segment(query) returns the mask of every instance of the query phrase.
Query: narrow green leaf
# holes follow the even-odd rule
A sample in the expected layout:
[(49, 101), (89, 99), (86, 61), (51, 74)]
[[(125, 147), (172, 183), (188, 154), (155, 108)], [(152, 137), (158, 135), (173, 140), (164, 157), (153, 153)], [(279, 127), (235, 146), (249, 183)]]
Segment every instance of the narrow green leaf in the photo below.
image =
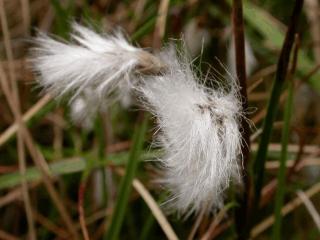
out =
[[(122, 165), (127, 163), (129, 154), (126, 152), (121, 152), (123, 153), (111, 154), (106, 158), (102, 160), (96, 159), (89, 154), (83, 157), (78, 157), (62, 160), (49, 164), (50, 171), (53, 175), (58, 176), (62, 175), (71, 174), (84, 171), (87, 167), (90, 161), (92, 164), (92, 169), (99, 168), (105, 166), (109, 163), (112, 163), (112, 165)], [(8, 188), (14, 187), (20, 184), (21, 180), (21, 176), (18, 170), (16, 172), (0, 175), (0, 190)], [(29, 167), (26, 171), (25, 177), (27, 182), (37, 181), (41, 180), (42, 176), (38, 169), (34, 167)], [(142, 154), (139, 160), (141, 161), (149, 159), (154, 159), (160, 156), (161, 151), (149, 151)]]
[(55, 24), (56, 29), (56, 33), (60, 36), (66, 39), (68, 38), (68, 35), (70, 31), (70, 22), (73, 18), (75, 9), (75, 1), (73, 0), (69, 0), (66, 7), (58, 0), (51, 0), (51, 4), (53, 7), (55, 11), (56, 15), (56, 26)]
[[(54, 175), (58, 175), (69, 174), (81, 171), (86, 168), (86, 163), (85, 159), (81, 158), (72, 158), (74, 159), (69, 159), (50, 164), (50, 172)], [(7, 174), (0, 176), (0, 190), (3, 189), (12, 187), (16, 186), (20, 183), (21, 179), (21, 176), (18, 171), (13, 173)], [(36, 167), (29, 167), (26, 171), (25, 178), (27, 182), (40, 180), (42, 177), (42, 175)]]
[(273, 84), (271, 95), (268, 104), (266, 116), (263, 125), (263, 130), (259, 146), (253, 167), (255, 196), (254, 201), (253, 209), (253, 213), (257, 210), (260, 202), (261, 193), (261, 189), (262, 189), (265, 171), (265, 163), (267, 156), (268, 146), (272, 132), (274, 122), (276, 113), (277, 113), (280, 96), (286, 79), (290, 58), (290, 54), (292, 49), (299, 19), (299, 16), (301, 13), (303, 2), (303, 0), (297, 0), (294, 4), (293, 10), (289, 25), (287, 31), (286, 37), (283, 44), (278, 62), (277, 67), (275, 78)]
[(138, 40), (150, 32), (153, 28), (155, 24), (156, 20), (156, 16), (152, 17), (141, 26), (136, 32), (132, 34), (131, 39), (132, 41), (136, 41)]
[[(285, 34), (285, 29), (281, 28), (276, 22), (271, 20), (271, 16), (265, 11), (254, 4), (250, 3), (249, 1), (245, 1), (244, 8), (244, 16), (247, 22), (259, 32), (262, 34), (268, 44), (276, 48), (280, 49), (284, 40)], [(297, 66), (298, 66), (297, 72), (305, 76), (314, 68), (315, 62), (310, 59), (306, 52), (301, 49), (299, 53)], [(320, 92), (320, 80), (319, 82), (320, 73), (316, 73), (309, 79), (309, 83), (316, 91)]]
[[(270, 14), (263, 9), (249, 1), (244, 1), (244, 17), (247, 23), (252, 26), (255, 30), (261, 34), (265, 40), (268, 46), (276, 49), (280, 49), (284, 40), (285, 36), (285, 28), (281, 27), (281, 25), (274, 20)], [(300, 49), (297, 66), (298, 66), (298, 73), (305, 76), (309, 74), (313, 69), (316, 63), (307, 55), (307, 52), (302, 49)], [(308, 79), (309, 83), (314, 90), (320, 93), (320, 81), (317, 80), (320, 78), (320, 73), (315, 73), (312, 77)], [(226, 1), (231, 5), (231, 0)]]
[[(120, 152), (122, 153), (111, 154), (102, 160), (96, 159), (91, 154), (87, 154), (82, 157), (74, 157), (70, 159), (63, 159), (53, 163), (48, 164), (51, 171), (55, 176), (66, 175), (84, 171), (88, 165), (88, 161), (93, 161), (93, 169), (108, 165), (109, 162), (113, 165), (123, 165), (127, 163), (128, 157), (128, 152)], [(21, 177), (18, 171), (15, 172), (1, 175), (0, 178), (0, 190), (8, 188), (15, 187), (21, 183)], [(28, 167), (26, 171), (26, 181), (28, 182), (37, 181), (41, 180), (41, 174), (37, 168), (33, 167)], [(162, 155), (162, 151), (158, 150), (144, 152), (141, 156), (140, 161), (148, 160), (158, 158)], [(269, 155), (275, 158), (279, 158), (280, 155), (278, 151), (269, 151)], [(44, 153), (45, 157), (49, 156), (53, 157), (53, 150), (50, 153), (42, 148), (42, 153)], [(295, 159), (296, 153), (293, 152), (289, 153), (290, 159)]]
[(121, 183), (115, 208), (112, 216), (112, 220), (108, 231), (104, 238), (110, 240), (117, 240), (119, 235), (125, 214), (127, 204), (131, 189), (131, 184), (136, 172), (138, 166), (140, 155), (142, 148), (146, 131), (147, 125), (147, 119), (145, 118), (142, 124), (138, 127), (135, 130), (133, 138), (133, 145), (131, 149), (129, 157), (125, 175), (122, 180)]
[(275, 216), (275, 222), (273, 228), (273, 240), (281, 240), (281, 225), (282, 219), (281, 210), (283, 205), (283, 201), (285, 192), (285, 182), (286, 166), (286, 162), (288, 153), (287, 148), (289, 139), (290, 127), (290, 121), (292, 113), (293, 97), (293, 83), (294, 82), (290, 81), (288, 89), (288, 97), (285, 109), (284, 116), (284, 125), (282, 131), (282, 141), (281, 145), (282, 145), (281, 151), (280, 166), (278, 170), (278, 174), (277, 176), (278, 180), (276, 196), (275, 201), (275, 208), (274, 212)]
[(149, 236), (150, 238), (150, 233), (152, 229), (153, 225), (154, 227), (155, 220), (154, 215), (150, 212), (149, 212), (147, 217), (144, 223), (143, 224), (143, 225), (139, 239), (141, 240), (145, 240), (150, 239)]

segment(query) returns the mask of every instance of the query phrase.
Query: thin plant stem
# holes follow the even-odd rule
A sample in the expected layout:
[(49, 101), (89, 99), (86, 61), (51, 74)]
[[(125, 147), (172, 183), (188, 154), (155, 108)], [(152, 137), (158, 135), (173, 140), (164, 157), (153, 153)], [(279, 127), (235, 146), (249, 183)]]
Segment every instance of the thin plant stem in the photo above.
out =
[(161, 0), (160, 3), (158, 11), (157, 21), (156, 22), (155, 29), (153, 37), (153, 47), (157, 49), (159, 49), (160, 48), (162, 44), (161, 42), (165, 34), (166, 24), (167, 17), (170, 0)]
[(145, 117), (141, 125), (135, 129), (133, 139), (133, 145), (130, 151), (128, 162), (125, 175), (122, 180), (120, 186), (115, 208), (112, 217), (111, 223), (109, 229), (107, 233), (104, 237), (104, 239), (112, 240), (116, 240), (118, 239), (122, 224), (124, 219), (126, 208), (131, 190), (131, 185), (137, 169), (144, 139), (144, 136), (146, 132), (147, 123), (147, 119)]
[(290, 80), (288, 91), (288, 97), (284, 115), (284, 125), (282, 131), (282, 144), (280, 161), (280, 165), (277, 178), (278, 178), (277, 191), (275, 201), (275, 211), (274, 209), (275, 217), (275, 223), (273, 229), (273, 240), (277, 240), (281, 239), (281, 225), (282, 221), (281, 210), (283, 203), (285, 191), (285, 185), (286, 163), (288, 153), (287, 150), (290, 128), (290, 118), (292, 113), (293, 97), (293, 84)]
[[(43, 111), (43, 109), (47, 106), (49, 106), (48, 109), (45, 109), (45, 112), (47, 112), (49, 108), (50, 110), (54, 104), (51, 100), (52, 99), (50, 95), (46, 95), (43, 97), (30, 108), (22, 117), (22, 121), (26, 124), (34, 117), (38, 115), (42, 115)], [(6, 143), (10, 138), (14, 136), (14, 135), (18, 130), (18, 124), (14, 123), (3, 132), (0, 135), (0, 147)], [(51, 104), (48, 103), (52, 102), (51, 103)]]
[(288, 69), (290, 55), (293, 45), (299, 19), (302, 9), (303, 4), (303, 0), (296, 0), (295, 3), (286, 36), (280, 55), (277, 66), (276, 74), (272, 89), (271, 95), (268, 104), (266, 117), (263, 124), (263, 130), (260, 142), (256, 156), (253, 168), (254, 174), (255, 192), (254, 201), (254, 211), (258, 209), (259, 204), (261, 195), (261, 191), (263, 184), (265, 168), (265, 163), (267, 156), (268, 145), (269, 143), (273, 127), (273, 123), (278, 109), (277, 107), (280, 97), (285, 81)]
[(235, 46), (236, 71), (240, 86), (240, 90), (242, 105), (244, 112), (244, 116), (241, 121), (242, 135), (242, 145), (243, 167), (242, 172), (244, 187), (243, 195), (237, 200), (240, 202), (240, 207), (236, 209), (236, 225), (239, 239), (245, 239), (247, 234), (247, 221), (249, 204), (250, 194), (250, 180), (247, 167), (249, 162), (250, 156), (250, 129), (248, 121), (247, 122), (248, 117), (246, 111), (248, 108), (248, 103), (247, 88), (246, 77), (245, 54), (245, 46), (243, 16), (242, 0), (233, 0), (232, 18), (233, 24), (233, 31)]
[[(31, 240), (36, 240), (36, 234), (34, 220), (31, 207), (30, 195), (29, 194), (27, 182), (24, 177), (26, 170), (26, 159), (22, 133), (20, 129), (18, 132), (17, 145), (18, 152), (19, 170), (22, 177), (21, 179), (22, 193), (27, 221), (28, 224), (29, 236)], [(19, 96), (19, 88), (18, 90), (16, 75), (14, 70), (13, 61), (14, 61), (9, 29), (7, 19), (5, 8), (3, 1), (1, 1), (0, 10), (1, 25), (3, 32), (4, 36), (5, 48), (6, 53), (9, 63), (9, 74), (11, 82), (11, 96), (13, 97), (14, 107), (18, 110), (16, 111), (21, 111), (20, 101)], [(8, 93), (10, 91), (8, 88)]]
[[(88, 231), (86, 226), (85, 215), (83, 205), (85, 192), (86, 186), (86, 177), (82, 177), (84, 178), (81, 182), (78, 191), (78, 204), (79, 220), (82, 233), (83, 237), (84, 240), (88, 240), (90, 239)], [(85, 170), (84, 172), (86, 172)]]
[(280, 165), (278, 170), (277, 181), (277, 190), (275, 198), (275, 207), (274, 211), (275, 219), (275, 223), (273, 229), (273, 240), (281, 240), (281, 227), (282, 223), (281, 210), (283, 204), (285, 192), (286, 170), (286, 164), (288, 152), (288, 146), (290, 131), (290, 124), (292, 112), (293, 104), (293, 94), (294, 84), (293, 79), (296, 68), (298, 56), (299, 43), (299, 39), (297, 36), (296, 38), (291, 70), (289, 74), (290, 79), (288, 87), (288, 95), (284, 113), (284, 125), (282, 129), (281, 153), (280, 158)]
[[(275, 219), (273, 213), (272, 215), (266, 218), (254, 227), (251, 232), (250, 235), (251, 238), (255, 238), (274, 224)], [(293, 211), (300, 206), (303, 202), (300, 197), (297, 197), (292, 200), (282, 207), (281, 212), (282, 217), (284, 217)], [(309, 198), (313, 197), (314, 195), (319, 194), (320, 190), (320, 182), (318, 182), (305, 191), (304, 192), (305, 196)]]
[(28, 150), (35, 164), (42, 174), (42, 178), (46, 187), (51, 198), (55, 204), (61, 216), (73, 237), (73, 239), (78, 239), (78, 233), (74, 227), (70, 217), (60, 197), (56, 191), (52, 181), (49, 168), (42, 154), (36, 146), (34, 142), (31, 134), (27, 127), (23, 124), (21, 113), (16, 106), (7, 82), (6, 76), (3, 69), (0, 64), (0, 83), (5, 95), (10, 108), (18, 124), (19, 130), (23, 136), (23, 139)]
[(22, 196), (23, 196), (26, 214), (29, 232), (29, 237), (31, 240), (35, 240), (36, 238), (35, 226), (34, 221), (34, 217), (32, 212), (31, 205), (30, 197), (28, 189), (28, 184), (25, 178), (26, 170), (26, 164), (25, 147), (23, 141), (23, 136), (19, 130), (17, 142), (18, 148), (19, 169), (21, 176)]
[(23, 23), (23, 24), (25, 35), (29, 35), (30, 33), (30, 25), (31, 21), (30, 12), (30, 5), (29, 0), (20, 0), (22, 13)]

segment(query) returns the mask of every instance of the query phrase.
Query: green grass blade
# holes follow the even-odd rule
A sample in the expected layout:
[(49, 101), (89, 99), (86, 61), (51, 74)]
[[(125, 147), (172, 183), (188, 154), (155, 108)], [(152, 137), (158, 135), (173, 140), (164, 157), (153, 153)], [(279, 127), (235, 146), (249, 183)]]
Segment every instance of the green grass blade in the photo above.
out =
[[(280, 49), (282, 45), (283, 41), (285, 37), (284, 29), (281, 28), (276, 22), (272, 20), (269, 14), (261, 8), (253, 4), (248, 1), (245, 1), (244, 8), (244, 14), (245, 20), (261, 34), (269, 45), (273, 46), (272, 47)], [(298, 73), (299, 73), (305, 76), (315, 67), (315, 63), (308, 55), (304, 50), (300, 50), (298, 60)], [(320, 74), (316, 72), (312, 77), (308, 79), (310, 86), (318, 92), (320, 92), (320, 82), (318, 81)]]
[(156, 17), (152, 17), (147, 21), (134, 33), (133, 33), (131, 37), (131, 41), (136, 41), (140, 39), (141, 38), (146, 35), (153, 30), (156, 21)]
[[(281, 48), (283, 41), (285, 37), (285, 29), (278, 24), (267, 11), (249, 1), (244, 1), (243, 9), (244, 17), (247, 23), (254, 29), (262, 35), (267, 45), (273, 47), (271, 48), (279, 49)], [(308, 75), (312, 70), (316, 63), (308, 55), (307, 51), (300, 49), (299, 53), (298, 62), (298, 73), (304, 76)], [(317, 80), (320, 78), (320, 73), (316, 73), (308, 79), (308, 82), (312, 88), (318, 92), (320, 92), (320, 81)], [(231, 5), (232, 1), (228, 0), (229, 5)]]
[(268, 103), (267, 112), (263, 125), (263, 130), (260, 141), (255, 160), (253, 165), (253, 169), (255, 189), (255, 203), (257, 206), (260, 199), (260, 194), (263, 183), (264, 175), (264, 167), (267, 156), (268, 146), (270, 139), (273, 127), (273, 123), (278, 109), (278, 105), (284, 82), (275, 80), (273, 84), (271, 95)]
[(139, 239), (142, 240), (147, 240), (149, 236), (150, 238), (150, 233), (155, 223), (155, 219), (154, 216), (150, 211), (143, 225)]
[(68, 35), (70, 31), (70, 22), (73, 18), (74, 17), (75, 5), (75, 1), (73, 0), (69, 0), (67, 6), (68, 7), (64, 7), (62, 3), (58, 0), (51, 0), (51, 4), (56, 14), (56, 21), (55, 30), (58, 35), (66, 39), (68, 38)]
[[(66, 175), (81, 172), (85, 170), (88, 165), (92, 163), (92, 169), (101, 168), (99, 167), (105, 166), (109, 163), (112, 163), (112, 165), (123, 165), (127, 163), (128, 158), (129, 154), (126, 152), (121, 152), (123, 153), (111, 154), (106, 158), (102, 160), (94, 159), (91, 155), (87, 155), (83, 157), (78, 157), (67, 159), (62, 160), (49, 164), (50, 171), (54, 176)], [(16, 172), (0, 175), (0, 190), (1, 190), (17, 186), (21, 183), (21, 176), (18, 170)], [(26, 171), (25, 177), (27, 182), (37, 181), (41, 180), (42, 176), (38, 169), (34, 167), (28, 167)], [(142, 154), (139, 160), (155, 159), (161, 155), (161, 151), (149, 151)], [(93, 159), (86, 160), (90, 158)]]
[[(61, 175), (74, 173), (82, 171), (86, 168), (86, 160), (82, 158), (71, 158), (73, 159), (69, 159), (62, 161), (56, 162), (49, 165), (50, 169), (50, 172), (54, 175)], [(0, 176), (0, 190), (17, 186), (20, 182), (21, 180), (21, 176), (17, 170), (16, 172)], [(29, 167), (26, 171), (25, 178), (27, 182), (36, 181), (37, 181), (41, 180), (42, 176), (39, 170), (35, 167)]]
[(298, 23), (302, 8), (303, 0), (297, 0), (295, 2), (291, 18), (288, 27), (287, 32), (280, 55), (277, 65), (277, 68), (270, 99), (268, 103), (267, 112), (263, 126), (263, 130), (259, 146), (253, 167), (255, 190), (253, 210), (253, 214), (257, 210), (260, 202), (261, 191), (263, 184), (265, 169), (265, 163), (267, 156), (268, 145), (269, 143), (272, 131), (274, 119), (278, 109), (278, 105), (280, 97), (286, 78), (290, 59), (290, 55), (293, 45)]
[(131, 184), (136, 172), (138, 165), (143, 143), (147, 125), (147, 119), (145, 118), (142, 124), (138, 127), (135, 130), (133, 138), (133, 145), (131, 149), (129, 157), (125, 175), (122, 180), (120, 187), (116, 204), (112, 217), (112, 220), (108, 231), (104, 238), (110, 240), (117, 240), (119, 235), (125, 214), (127, 204), (131, 189)]
[(276, 240), (280, 240), (282, 216), (281, 213), (281, 208), (282, 208), (285, 191), (285, 180), (286, 166), (287, 154), (288, 156), (287, 148), (289, 139), (290, 127), (290, 121), (292, 113), (293, 101), (293, 82), (291, 81), (288, 88), (288, 96), (287, 103), (285, 108), (284, 117), (284, 125), (282, 131), (282, 141), (281, 145), (282, 145), (281, 151), (280, 166), (278, 170), (278, 182), (276, 195), (275, 202), (275, 212), (274, 210), (275, 218), (275, 222), (273, 228), (273, 237), (272, 239)]

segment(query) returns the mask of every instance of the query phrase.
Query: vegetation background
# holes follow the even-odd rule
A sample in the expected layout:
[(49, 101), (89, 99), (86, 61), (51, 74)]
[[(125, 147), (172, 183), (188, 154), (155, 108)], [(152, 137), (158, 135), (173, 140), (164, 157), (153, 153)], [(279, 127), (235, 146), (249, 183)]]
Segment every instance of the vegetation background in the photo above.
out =
[[(154, 119), (144, 116), (136, 105), (133, 97), (128, 104), (113, 104), (106, 113), (96, 117), (94, 129), (86, 129), (71, 122), (67, 102), (56, 102), (48, 95), (41, 93), (28, 63), (28, 50), (33, 46), (32, 37), (39, 31), (51, 33), (67, 40), (70, 30), (70, 22), (74, 20), (93, 27), (98, 31), (107, 32), (119, 26), (126, 32), (133, 43), (142, 47), (158, 49), (174, 39), (183, 39), (197, 66), (205, 73), (209, 65), (221, 70), (217, 58), (231, 70), (235, 67), (235, 58), (228, 57), (228, 53), (232, 55), (232, 10), (239, 1), (218, 0), (214, 1), (204, 0), (125, 0), (0, 0), (1, 40), (0, 87), (0, 239), (200, 239), (244, 239), (248, 237), (259, 239), (320, 239), (320, 181), (320, 109), (318, 105), (320, 98), (320, 4), (318, 0), (305, 0), (300, 19), (293, 6), (303, 1), (271, 0), (248, 0), (243, 2), (244, 29), (248, 51), (247, 72), (248, 116), (255, 125), (250, 131), (250, 153), (246, 167), (249, 185), (245, 185), (245, 201), (241, 201), (241, 192), (231, 187), (227, 195), (225, 206), (214, 215), (200, 215), (182, 219), (175, 215), (164, 215), (161, 205), (166, 196), (166, 191), (153, 181), (160, 173), (154, 160), (162, 153), (157, 149), (150, 148), (155, 127)], [(281, 71), (278, 61), (280, 55), (291, 51), (284, 41), (289, 24), (297, 28), (290, 59), (284, 62), (289, 65), (288, 72), (279, 78)], [(273, 130), (269, 138), (268, 127)], [(263, 146), (268, 151), (263, 154)]]

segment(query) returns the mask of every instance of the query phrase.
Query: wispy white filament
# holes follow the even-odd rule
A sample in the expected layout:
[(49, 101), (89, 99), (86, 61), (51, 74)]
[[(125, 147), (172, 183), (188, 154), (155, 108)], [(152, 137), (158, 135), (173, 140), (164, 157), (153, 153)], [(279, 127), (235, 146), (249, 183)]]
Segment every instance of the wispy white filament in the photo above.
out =
[(164, 169), (165, 175), (161, 181), (169, 188), (172, 196), (167, 205), (183, 214), (198, 212), (204, 208), (209, 212), (222, 205), (224, 190), (229, 186), (231, 179), (239, 181), (239, 167), (241, 139), (238, 123), (241, 111), (241, 104), (238, 97), (238, 88), (235, 80), (230, 80), (231, 90), (227, 91), (222, 89), (212, 90), (197, 82), (197, 78), (192, 71), (189, 63), (184, 60), (180, 60), (173, 51), (167, 51), (162, 54), (162, 58), (171, 63), (166, 74), (147, 79), (141, 89), (148, 107), (158, 119), (159, 129), (159, 143), (165, 150), (165, 156), (160, 160)]
[[(157, 58), (142, 49), (130, 45), (120, 33), (102, 36), (86, 28), (73, 24), (72, 43), (57, 41), (45, 35), (40, 35), (36, 41), (39, 45), (34, 51), (33, 66), (40, 75), (40, 84), (53, 94), (60, 96), (68, 93), (73, 97), (71, 115), (74, 120), (82, 123), (86, 127), (91, 127), (94, 116), (110, 100), (110, 96), (130, 93), (132, 88), (140, 95), (147, 108), (156, 116), (159, 126), (158, 144), (165, 150), (165, 154), (161, 160), (164, 172), (164, 176), (161, 182), (167, 186), (172, 196), (167, 204), (182, 214), (197, 212), (204, 209), (209, 212), (222, 205), (225, 190), (229, 185), (231, 180), (240, 181), (239, 170), (239, 162), (241, 158), (241, 136), (238, 122), (242, 111), (238, 93), (237, 81), (231, 78), (227, 80), (230, 89), (220, 88), (214, 89), (206, 88), (198, 79), (192, 70), (191, 65), (187, 59), (181, 59), (173, 49), (164, 50)], [(166, 63), (165, 68), (162, 63)]]
[(99, 98), (92, 89), (89, 88), (84, 90), (82, 94), (76, 97), (70, 104), (70, 116), (72, 121), (78, 126), (82, 128), (87, 130), (91, 130), (93, 129), (95, 120), (98, 113), (105, 113), (107, 112), (107, 108), (104, 102), (108, 100), (104, 99), (99, 99)]
[(55, 40), (41, 33), (35, 40), (38, 47), (34, 48), (32, 61), (34, 68), (40, 75), (39, 81), (42, 86), (55, 95), (60, 96), (67, 93), (71, 94), (74, 98), (88, 88), (92, 89), (95, 95), (102, 97), (109, 96), (119, 90), (118, 92), (125, 88), (130, 88), (135, 80), (135, 73), (137, 69), (146, 70), (146, 61), (149, 65), (156, 64), (151, 61), (155, 60), (146, 52), (129, 44), (122, 34), (118, 32), (114, 34), (104, 35), (100, 35), (87, 28), (73, 23), (73, 32), (71, 35), (72, 42), (69, 43)]

